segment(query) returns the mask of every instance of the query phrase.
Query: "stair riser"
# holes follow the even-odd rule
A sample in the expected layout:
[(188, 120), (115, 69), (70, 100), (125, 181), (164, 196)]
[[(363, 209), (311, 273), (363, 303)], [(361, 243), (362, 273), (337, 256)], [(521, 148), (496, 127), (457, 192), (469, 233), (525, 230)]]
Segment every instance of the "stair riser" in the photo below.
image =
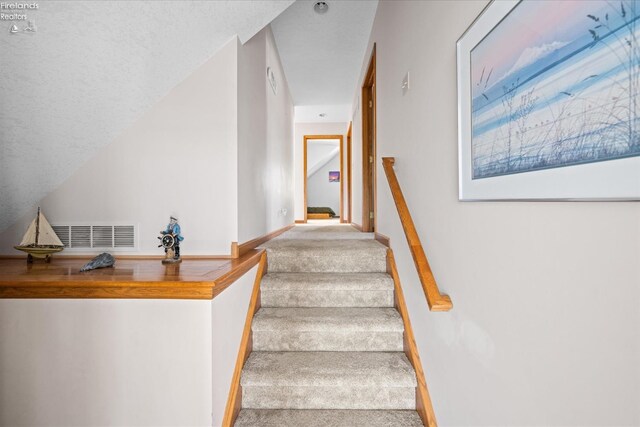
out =
[(393, 307), (394, 303), (394, 296), (393, 291), (315, 291), (311, 290), (307, 291), (292, 291), (288, 290), (278, 291), (271, 291), (263, 290), (261, 293), (261, 305), (264, 307)]
[(258, 351), (403, 351), (403, 332), (375, 332), (367, 331), (345, 332), (346, 333), (331, 331), (326, 332), (312, 331), (298, 332), (276, 331), (253, 331), (253, 350)]
[(242, 386), (242, 407), (252, 409), (415, 409), (415, 387), (326, 387), (258, 386)]
[(368, 251), (356, 252), (342, 253), (338, 252), (319, 256), (304, 252), (300, 253), (289, 251), (270, 251), (268, 254), (268, 272), (293, 272), (298, 273), (302, 272), (313, 273), (385, 273), (387, 268), (386, 263), (386, 257), (384, 252), (378, 251), (375, 255)]

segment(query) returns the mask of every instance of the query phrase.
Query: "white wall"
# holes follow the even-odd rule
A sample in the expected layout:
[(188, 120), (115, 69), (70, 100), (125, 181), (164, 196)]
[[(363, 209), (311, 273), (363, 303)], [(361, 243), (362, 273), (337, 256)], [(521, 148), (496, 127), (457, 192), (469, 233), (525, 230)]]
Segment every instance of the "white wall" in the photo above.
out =
[[(348, 123), (295, 123), (294, 140), (294, 180), (295, 214), (295, 220), (304, 221), (304, 173), (303, 169), (304, 151), (304, 135), (343, 135), (343, 146), (346, 147), (346, 133), (348, 129)], [(346, 180), (341, 180), (342, 184), (346, 186)], [(346, 152), (346, 149), (342, 151)], [(344, 173), (346, 174), (346, 168)]]
[[(243, 46), (234, 37), (217, 54), (180, 84), (110, 145), (101, 150), (58, 188), (38, 202), (52, 224), (75, 223), (123, 223), (139, 225), (139, 247), (134, 252), (138, 254), (159, 254), (156, 236), (166, 225), (169, 215), (178, 215), (185, 240), (181, 246), (183, 254), (229, 254), (231, 241), (244, 242), (293, 223), (293, 180), (292, 173), (293, 105), (271, 32), (268, 26)], [(0, 253), (15, 254), (13, 246), (19, 242), (35, 212), (34, 208), (0, 236)], [(275, 96), (266, 82), (266, 65), (274, 68), (278, 81), (278, 92)], [(97, 254), (99, 249), (83, 252)]]
[(320, 168), (338, 154), (340, 149), (339, 140), (324, 140), (312, 139), (307, 141), (307, 179)]
[[(273, 39), (270, 28), (268, 26), (244, 45), (239, 46), (238, 63), (238, 215), (239, 241), (244, 242), (283, 227), (293, 222), (292, 171), (293, 106), (287, 83)], [(266, 79), (266, 70), (267, 66), (273, 70), (277, 80), (277, 92), (275, 95)]]
[[(139, 225), (139, 254), (159, 254), (157, 235), (166, 225), (172, 212), (178, 216), (185, 239), (182, 245), (182, 254), (229, 254), (231, 241), (237, 240), (237, 43), (235, 37), (213, 57), (182, 82), (112, 143), (101, 150), (58, 188), (38, 202), (52, 224), (70, 222), (123, 222)], [(0, 235), (0, 253), (16, 254), (12, 246), (18, 242), (35, 213), (35, 207), (10, 228)]]
[[(212, 350), (211, 301), (151, 300), (15, 300), (0, 300), (0, 426), (95, 426), (100, 425), (123, 426), (211, 426), (212, 400)], [(235, 322), (242, 323), (241, 314), (227, 320), (227, 324)]]
[(226, 43), (237, 34), (244, 43), (289, 6), (294, 0), (280, 1), (222, 2), (187, 1), (133, 2), (102, 1), (94, 2), (56, 1), (39, 2), (39, 10), (27, 11), (27, 16), (35, 21), (38, 32), (9, 35), (7, 29), (0, 39), (0, 51), (3, 55), (0, 85), (0, 233), (27, 213), (32, 214), (34, 205), (75, 173), (77, 169), (132, 126), (173, 88), (206, 62)]
[[(457, 116), (455, 43), (487, 3), (478, 1), (394, 1), (379, 4), (368, 51), (377, 42), (378, 218), (379, 232), (390, 235), (433, 402), (441, 426), (510, 425), (604, 426), (640, 425), (640, 203), (516, 202), (461, 203), (457, 199)], [(440, 288), (452, 296), (454, 307), (449, 313), (429, 313), (379, 159), (383, 156), (396, 156), (396, 172)], [(354, 121), (354, 211), (356, 221), (361, 201), (359, 165), (361, 115), (358, 107)], [(402, 97), (401, 81), (407, 71), (411, 72), (411, 90)]]
[[(238, 123), (239, 141), (238, 163), (239, 195), (239, 242), (247, 241), (283, 227), (293, 222), (292, 176), (292, 157), (293, 107), (290, 94), (270, 28), (268, 26), (243, 46), (239, 46)], [(274, 94), (266, 78), (266, 67), (273, 69), (277, 83), (277, 93)]]
[(267, 94), (266, 71), (266, 47), (265, 32), (261, 31), (244, 45), (238, 44), (238, 201), (238, 241), (243, 242), (264, 234), (266, 229), (267, 184), (266, 180), (267, 166), (267, 143), (266, 138), (267, 124), (266, 98)]
[(221, 426), (227, 401), (238, 352), (255, 279), (258, 267), (256, 266), (215, 298), (212, 302), (212, 352), (213, 404), (213, 427)]
[(114, 425), (157, 426), (221, 426), (253, 286), (257, 272), (257, 265), (212, 301), (148, 300), (0, 300), (0, 426)]
[(328, 207), (332, 208), (336, 215), (340, 215), (340, 182), (329, 182), (329, 171), (340, 171), (340, 157), (338, 152), (332, 159), (313, 174), (308, 177), (307, 184), (308, 207)]
[(292, 145), (294, 128), (294, 109), (291, 95), (270, 26), (266, 30), (266, 50), (267, 56), (266, 65), (274, 70), (277, 83), (277, 95), (272, 92), (270, 86), (267, 85), (267, 159), (268, 165), (266, 179), (269, 184), (266, 213), (267, 227), (264, 234), (281, 228), (294, 222), (294, 183), (293, 170), (294, 153)]

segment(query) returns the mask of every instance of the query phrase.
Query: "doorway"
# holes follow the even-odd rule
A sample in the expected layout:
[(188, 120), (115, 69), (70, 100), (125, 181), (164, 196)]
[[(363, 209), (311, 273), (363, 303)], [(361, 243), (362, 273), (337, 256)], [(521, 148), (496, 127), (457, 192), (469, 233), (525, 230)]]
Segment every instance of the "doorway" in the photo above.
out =
[(377, 219), (376, 214), (376, 46), (374, 43), (372, 54), (362, 88), (362, 117), (363, 123), (362, 127), (363, 179), (363, 209), (362, 228), (364, 232), (374, 232), (376, 229), (376, 223)]
[(347, 148), (346, 146), (347, 154), (347, 200), (346, 198), (347, 207), (346, 218), (341, 222), (350, 223), (353, 221), (352, 216), (352, 166), (352, 122), (350, 122), (347, 134)]
[(303, 144), (304, 202), (304, 221), (320, 219), (331, 220), (339, 219), (341, 222), (344, 218), (343, 207), (343, 135), (305, 135)]

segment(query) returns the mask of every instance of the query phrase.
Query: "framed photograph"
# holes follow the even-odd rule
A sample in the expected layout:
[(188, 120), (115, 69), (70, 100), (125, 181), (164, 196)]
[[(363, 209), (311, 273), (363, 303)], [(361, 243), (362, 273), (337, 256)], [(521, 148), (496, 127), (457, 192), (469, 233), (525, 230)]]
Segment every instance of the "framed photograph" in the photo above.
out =
[(640, 0), (565, 0), (561, 1), (503, 0), (490, 3), (457, 43), (459, 139), (459, 200), (640, 200), (640, 99)]
[(329, 171), (329, 182), (340, 182), (340, 171)]

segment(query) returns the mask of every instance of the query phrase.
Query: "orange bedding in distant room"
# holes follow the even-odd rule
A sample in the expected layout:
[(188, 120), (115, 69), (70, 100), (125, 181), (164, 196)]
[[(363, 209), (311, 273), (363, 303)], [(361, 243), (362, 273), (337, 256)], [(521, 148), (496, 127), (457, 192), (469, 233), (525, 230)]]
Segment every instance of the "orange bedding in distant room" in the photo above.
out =
[(329, 207), (307, 207), (307, 218), (312, 219), (326, 219), (333, 218), (337, 216), (335, 212)]
[(307, 216), (308, 219), (329, 219), (331, 218), (330, 214), (326, 213), (308, 213)]

